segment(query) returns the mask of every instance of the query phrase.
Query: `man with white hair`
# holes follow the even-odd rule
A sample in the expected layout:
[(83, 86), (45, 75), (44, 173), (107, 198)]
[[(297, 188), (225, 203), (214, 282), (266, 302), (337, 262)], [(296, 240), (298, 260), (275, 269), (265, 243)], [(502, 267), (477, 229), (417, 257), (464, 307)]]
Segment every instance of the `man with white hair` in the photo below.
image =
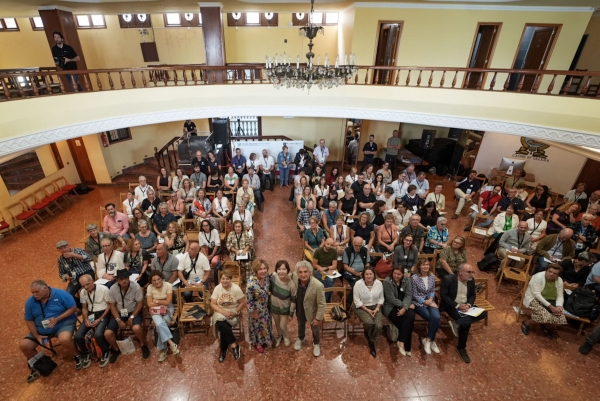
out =
[(325, 145), (325, 140), (320, 138), (319, 146), (315, 147), (313, 151), (313, 155), (316, 163), (315, 168), (318, 164), (322, 169), (322, 174), (325, 174), (326, 170), (326, 165), (327, 159), (330, 154), (329, 149)]
[(147, 193), (149, 189), (153, 189), (153, 187), (148, 184), (147, 185), (147, 180), (145, 176), (139, 176), (139, 185), (135, 188), (134, 192), (136, 197), (141, 204), (148, 196)]
[(299, 352), (305, 339), (306, 322), (310, 322), (313, 338), (313, 355), (317, 358), (320, 354), (320, 339), (321, 333), (320, 326), (324, 316), (326, 304), (323, 284), (313, 277), (313, 268), (309, 262), (305, 261), (301, 261), (296, 264), (294, 273), (292, 275), (292, 280), (297, 283), (297, 290), (296, 303), (292, 305), (292, 313), (295, 305), (297, 315), (298, 327), (298, 338), (295, 343), (294, 349)]

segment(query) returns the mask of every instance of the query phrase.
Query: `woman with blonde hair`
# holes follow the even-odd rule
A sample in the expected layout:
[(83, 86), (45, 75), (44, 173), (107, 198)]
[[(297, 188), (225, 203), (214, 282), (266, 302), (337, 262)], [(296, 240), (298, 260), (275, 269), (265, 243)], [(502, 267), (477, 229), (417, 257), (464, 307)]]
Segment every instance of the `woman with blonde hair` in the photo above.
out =
[(566, 228), (570, 225), (575, 222), (581, 208), (580, 204), (576, 202), (569, 202), (559, 207), (554, 211), (550, 220), (547, 225), (547, 235), (559, 233), (562, 229)]
[(189, 248), (189, 241), (186, 233), (182, 232), (181, 226), (175, 222), (170, 222), (167, 226), (167, 232), (163, 236), (165, 244), (168, 247), (169, 251), (172, 255), (176, 255), (182, 253), (187, 252)]
[(186, 178), (182, 180), (182, 182), (178, 191), (178, 197), (183, 200), (185, 204), (189, 204), (193, 202), (195, 198), (195, 194), (196, 192), (190, 179)]
[(263, 259), (258, 259), (253, 262), (252, 269), (253, 273), (248, 281), (246, 289), (246, 296), (249, 320), (249, 331), (250, 341), (256, 348), (259, 353), (263, 353), (265, 347), (270, 347), (273, 341), (272, 330), (272, 322), (269, 310), (270, 282), (270, 277), (267, 272), (269, 268), (267, 262)]

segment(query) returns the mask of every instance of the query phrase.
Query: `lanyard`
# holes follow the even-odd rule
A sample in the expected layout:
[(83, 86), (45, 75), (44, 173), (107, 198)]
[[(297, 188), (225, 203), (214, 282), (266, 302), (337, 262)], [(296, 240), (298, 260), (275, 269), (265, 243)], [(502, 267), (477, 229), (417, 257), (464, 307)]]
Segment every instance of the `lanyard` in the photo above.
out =
[(239, 250), (241, 250), (241, 247), (240, 242), (243, 234), (238, 235), (237, 233), (234, 233), (235, 236), (237, 241), (238, 249)]
[(174, 203), (172, 200), (170, 201), (172, 209), (175, 211), (177, 211), (177, 203), (174, 204)]
[(422, 185), (423, 186), (425, 181), (423, 180), (420, 184), (418, 180), (416, 180), (416, 182), (419, 187), (419, 189), (422, 189)]
[(404, 187), (405, 182), (400, 182), (399, 180), (397, 181), (399, 184), (399, 192), (401, 193), (403, 189), (403, 185)]
[(434, 198), (436, 202), (436, 206), (439, 207), (439, 203), (441, 198), (441, 193), (438, 197), (438, 195), (434, 193)]
[(207, 236), (205, 231), (203, 231), (203, 234), (208, 245), (210, 246), (212, 237), (212, 231), (210, 232), (208, 236)]
[[(524, 238), (524, 234), (521, 236), (517, 234), (518, 246), (517, 248), (520, 249), (521, 247), (522, 242), (523, 244)], [(521, 237), (520, 239), (518, 238)]]
[(240, 215), (240, 220), (243, 222), (245, 222), (245, 211), (243, 215), (238, 211), (239, 217)]
[(538, 223), (537, 227), (535, 224), (535, 219), (533, 222), (534, 227), (532, 231), (530, 233), (531, 236), (537, 229), (541, 224), (543, 220)]
[(192, 268), (194, 272), (196, 275), (196, 265), (199, 255), (200, 254), (197, 254), (193, 261), (191, 263), (191, 270)]
[(560, 244), (559, 241), (557, 240), (554, 251), (553, 251), (552, 255), (553, 257), (558, 250), (563, 244), (564, 241), (560, 241)]
[[(355, 260), (358, 254), (359, 257), (360, 255), (360, 250), (358, 253), (354, 252), (353, 254), (353, 258), (351, 259), (349, 265), (347, 266), (352, 267)], [(361, 259), (362, 261), (362, 258)]]
[[(192, 190), (191, 188), (190, 190), (189, 190), (186, 192), (185, 193), (184, 199), (187, 199), (189, 194)], [(184, 190), (185, 192), (185, 189)]]
[(52, 291), (50, 288), (49, 292), (50, 291), (48, 299), (45, 303), (40, 302), (42, 301), (36, 301), (39, 303), (42, 314), (44, 319), (46, 319), (45, 314), (45, 308), (47, 304), (52, 296)]
[(394, 230), (392, 227), (391, 231), (388, 231), (387, 227), (384, 224), (384, 227), (389, 236), (390, 240), (390, 243), (393, 242), (393, 236)]
[(128, 201), (130, 208), (130, 209), (133, 215), (134, 204), (135, 206), (135, 200), (134, 202), (130, 202)]
[(107, 260), (106, 254), (104, 254), (105, 264), (109, 264), (107, 263), (111, 260), (114, 250), (112, 250), (110, 255), (109, 256)]
[(169, 258), (169, 254), (168, 253), (166, 258), (165, 258), (164, 262), (161, 263), (160, 260), (160, 258), (157, 259), (162, 273), (164, 271), (164, 267)]
[(94, 285), (94, 294), (93, 298), (90, 297), (90, 293), (88, 291), (87, 295), (90, 302), (90, 312), (93, 313), (95, 297), (96, 293), (96, 285)]
[(135, 263), (137, 266), (137, 257), (140, 255), (137, 251), (135, 255), (133, 255), (133, 251), (129, 253), (129, 261), (130, 267)]
[(325, 159), (324, 152), (325, 148), (323, 147), (321, 147), (321, 150), (320, 148), (322, 156), (321, 159), (323, 162)]
[(345, 237), (344, 232), (344, 228), (342, 225), (342, 229), (340, 232), (339, 227), (336, 227), (336, 230), (338, 234), (338, 242), (342, 242), (342, 237)]
[(489, 203), (491, 198), (492, 192), (488, 192), (488, 195), (486, 201), (483, 203), (488, 205), (484, 208), (490, 210)]
[(129, 288), (129, 284), (128, 283), (128, 287), (124, 294), (122, 291), (119, 285), (119, 290), (122, 300), (122, 308), (125, 309), (125, 297), (130, 287)]
[(409, 247), (408, 252), (408, 254), (405, 248), (403, 246), (403, 252), (405, 256), (404, 261), (405, 263), (405, 267), (409, 266), (409, 265), (408, 261), (411, 260), (411, 247)]
[(444, 239), (443, 236), (443, 231), (444, 233), (443, 229), (441, 233), (437, 227), (436, 226), (436, 230), (440, 239), (440, 242), (444, 243), (442, 242), (444, 242), (443, 239)]
[(218, 205), (220, 210), (221, 210), (222, 213), (223, 211), (223, 210), (221, 202), (218, 198), (214, 199), (216, 200), (217, 204)]
[(579, 198), (580, 198), (582, 194), (578, 195), (580, 196), (575, 196), (577, 195), (575, 192), (574, 197), (575, 195), (574, 200), (574, 202), (577, 202)]
[(138, 187), (142, 193), (143, 197), (146, 197), (146, 193), (148, 189), (148, 185), (146, 185), (145, 189), (141, 189), (143, 188), (140, 186), (138, 186)]

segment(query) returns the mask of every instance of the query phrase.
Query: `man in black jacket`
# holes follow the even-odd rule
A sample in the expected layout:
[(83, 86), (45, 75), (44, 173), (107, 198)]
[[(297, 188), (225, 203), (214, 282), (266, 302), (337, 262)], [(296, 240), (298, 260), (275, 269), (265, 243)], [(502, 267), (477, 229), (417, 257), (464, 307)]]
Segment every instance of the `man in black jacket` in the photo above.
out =
[(456, 350), (462, 360), (466, 363), (470, 363), (470, 359), (466, 351), (467, 339), (471, 324), (487, 317), (487, 312), (483, 311), (479, 316), (475, 317), (462, 314), (469, 310), (474, 305), (476, 296), (475, 285), (473, 278), (474, 270), (470, 264), (466, 263), (460, 265), (456, 274), (448, 275), (443, 278), (440, 292), (441, 296), (440, 311), (445, 311), (452, 319), (450, 326), (454, 335), (458, 337), (458, 344)]

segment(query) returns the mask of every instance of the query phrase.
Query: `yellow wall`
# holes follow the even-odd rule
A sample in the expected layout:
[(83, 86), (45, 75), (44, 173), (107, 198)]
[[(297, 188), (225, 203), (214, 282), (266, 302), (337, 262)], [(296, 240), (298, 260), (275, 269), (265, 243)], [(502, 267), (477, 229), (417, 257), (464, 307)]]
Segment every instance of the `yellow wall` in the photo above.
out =
[(350, 8), (344, 12), (339, 14), (338, 21), (338, 54), (351, 53), (352, 51), (352, 40), (355, 18), (355, 8)]
[[(265, 63), (265, 56), (274, 57), (276, 52), (281, 56), (284, 52), (292, 57), (292, 62), (296, 62), (296, 58), (299, 54), (301, 62), (306, 62), (305, 54), (308, 52), (307, 39), (298, 35), (298, 27), (288, 25), (291, 20), (291, 13), (284, 14), (280, 13), (278, 17), (278, 27), (241, 27), (237, 29), (230, 27), (225, 23), (224, 33), (225, 37), (226, 59), (228, 63)], [(319, 35), (313, 40), (314, 46), (313, 51), (316, 56), (320, 55), (322, 64), (326, 53), (334, 60), (337, 54), (338, 30), (337, 26), (325, 26), (325, 36)], [(286, 38), (288, 43), (283, 43)]]
[[(11, 217), (7, 207), (17, 203), (22, 199), (29, 195), (34, 191), (63, 176), (72, 184), (80, 183), (79, 177), (66, 141), (61, 141), (56, 143), (60, 155), (64, 165), (63, 169), (57, 170), (54, 158), (49, 159), (50, 144), (37, 149), (36, 151), (46, 177), (35, 184), (28, 187), (11, 196), (6, 186), (0, 176), (0, 208), (6, 221), (13, 226)], [(51, 172), (54, 165), (54, 172), (48, 175), (46, 171)]]
[(448, 9), (411, 9), (357, 8), (356, 13), (352, 44), (359, 65), (372, 65), (374, 60), (378, 20), (404, 21), (400, 41), (397, 65), (410, 66), (439, 66), (466, 67), (473, 42), (476, 28), (478, 22), (503, 22), (491, 66), (497, 68), (511, 68), (513, 61), (525, 23), (559, 23), (563, 24), (556, 46), (547, 69), (567, 69), (571, 61), (592, 13), (580, 12), (565, 13), (553, 12), (456, 10)]
[(59, 170), (50, 145), (45, 145), (35, 150), (36, 153), (41, 166), (44, 173), (45, 177), (49, 176)]
[(111, 178), (103, 154), (100, 136), (96, 134), (88, 135), (82, 137), (94, 175), (97, 183), (100, 184), (104, 184), (111, 183)]
[(329, 149), (330, 153), (329, 159), (335, 161), (341, 161), (341, 155), (340, 150), (342, 146), (342, 141), (344, 129), (345, 119), (335, 118), (311, 118), (297, 117), (293, 118), (273, 117), (262, 117), (262, 134), (266, 136), (275, 135), (283, 135), (295, 140), (303, 140), (305, 146), (313, 148), (315, 144), (318, 144), (321, 138), (325, 139), (326, 145)]
[(0, 47), (3, 55), (0, 59), (0, 69), (33, 67), (46, 66), (54, 66), (54, 62), (52, 57), (44, 31), (33, 31), (28, 18), (16, 18), (21, 31), (13, 32), (3, 32), (0, 35)]
[(600, 71), (600, 15), (596, 15), (591, 18), (586, 30), (585, 33), (589, 35), (585, 46), (576, 68), (579, 69), (586, 69), (589, 71)]

